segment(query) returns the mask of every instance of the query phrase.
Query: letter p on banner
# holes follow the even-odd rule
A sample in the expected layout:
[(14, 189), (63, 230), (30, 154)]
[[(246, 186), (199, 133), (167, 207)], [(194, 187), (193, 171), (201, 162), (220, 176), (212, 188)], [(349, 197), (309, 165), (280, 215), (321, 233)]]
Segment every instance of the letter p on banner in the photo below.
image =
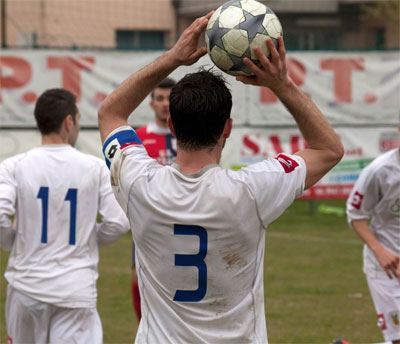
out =
[(2, 102), (2, 91), (5, 89), (19, 88), (24, 86), (31, 80), (32, 74), (32, 69), (30, 63), (26, 60), (20, 57), (12, 56), (2, 56), (0, 59), (0, 102)]

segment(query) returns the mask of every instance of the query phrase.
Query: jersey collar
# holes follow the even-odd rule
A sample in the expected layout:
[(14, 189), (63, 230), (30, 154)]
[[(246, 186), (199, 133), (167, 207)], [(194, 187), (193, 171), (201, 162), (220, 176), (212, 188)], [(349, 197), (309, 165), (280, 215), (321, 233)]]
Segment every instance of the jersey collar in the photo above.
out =
[(197, 172), (192, 174), (186, 174), (182, 173), (179, 165), (175, 163), (174, 163), (170, 166), (175, 169), (181, 173), (185, 176), (191, 178), (198, 178), (203, 175), (209, 170), (215, 167), (217, 167), (220, 165), (216, 164), (211, 164), (207, 165)]

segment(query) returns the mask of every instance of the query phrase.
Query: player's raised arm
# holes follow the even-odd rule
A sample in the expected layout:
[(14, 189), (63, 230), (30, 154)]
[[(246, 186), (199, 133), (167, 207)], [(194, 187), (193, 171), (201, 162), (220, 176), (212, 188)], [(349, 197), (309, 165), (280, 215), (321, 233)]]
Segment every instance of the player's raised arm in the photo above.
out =
[(127, 120), (129, 116), (151, 91), (154, 87), (178, 67), (182, 65), (190, 65), (194, 63), (207, 52), (205, 47), (198, 48), (198, 44), (200, 36), (205, 29), (212, 12), (206, 15), (197, 19), (184, 31), (174, 47), (165, 53), (149, 65), (129, 77), (113, 92), (103, 101), (99, 110), (98, 115), (99, 126), (101, 137), (103, 143), (109, 134), (115, 129), (122, 126), (127, 125)]
[(325, 175), (334, 166), (341, 160), (344, 152), (340, 139), (321, 112), (311, 99), (295, 85), (288, 75), (285, 55), (286, 55), (283, 38), (279, 36), (279, 53), (276, 49), (271, 39), (266, 40), (268, 49), (271, 53), (271, 61), (267, 58), (258, 46), (254, 50), (260, 62), (260, 67), (256, 66), (252, 61), (245, 57), (244, 62), (251, 70), (256, 75), (252, 77), (238, 76), (237, 80), (244, 82), (246, 84), (268, 87), (275, 93), (293, 116), (309, 147), (309, 148), (295, 153), (304, 159), (307, 167), (307, 175), (305, 184), (305, 188), (309, 188)]

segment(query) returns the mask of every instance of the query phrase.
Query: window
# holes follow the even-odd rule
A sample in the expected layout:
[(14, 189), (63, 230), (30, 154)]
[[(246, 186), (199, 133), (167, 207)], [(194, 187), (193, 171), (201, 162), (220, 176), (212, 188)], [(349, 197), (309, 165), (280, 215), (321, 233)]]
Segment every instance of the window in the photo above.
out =
[(384, 28), (380, 28), (376, 30), (376, 39), (375, 48), (379, 50), (385, 48), (386, 39), (385, 34), (385, 30)]
[(35, 32), (18, 32), (16, 38), (16, 46), (21, 47), (35, 47), (37, 44), (37, 33)]
[(164, 41), (165, 37), (165, 32), (161, 31), (148, 31), (126, 30), (116, 30), (116, 47), (122, 49), (165, 49)]
[(314, 30), (310, 31), (302, 31), (295, 33), (292, 32), (284, 34), (285, 45), (288, 50), (333, 50), (340, 49), (342, 46), (342, 35), (338, 32), (328, 32), (320, 30)]

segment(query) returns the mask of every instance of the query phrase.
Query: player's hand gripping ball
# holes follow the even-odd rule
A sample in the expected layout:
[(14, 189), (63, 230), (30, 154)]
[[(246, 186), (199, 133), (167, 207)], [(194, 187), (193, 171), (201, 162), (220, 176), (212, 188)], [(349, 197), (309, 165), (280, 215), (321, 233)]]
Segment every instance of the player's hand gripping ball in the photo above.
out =
[(215, 65), (225, 72), (232, 75), (252, 75), (251, 71), (243, 62), (243, 57), (249, 57), (256, 65), (259, 61), (253, 51), (254, 46), (260, 46), (266, 56), (269, 56), (269, 52), (265, 42), (269, 36), (278, 47), (277, 37), (282, 36), (282, 27), (276, 15), (265, 5), (255, 0), (231, 0), (219, 7), (210, 18), (206, 30), (205, 37), (208, 53)]

